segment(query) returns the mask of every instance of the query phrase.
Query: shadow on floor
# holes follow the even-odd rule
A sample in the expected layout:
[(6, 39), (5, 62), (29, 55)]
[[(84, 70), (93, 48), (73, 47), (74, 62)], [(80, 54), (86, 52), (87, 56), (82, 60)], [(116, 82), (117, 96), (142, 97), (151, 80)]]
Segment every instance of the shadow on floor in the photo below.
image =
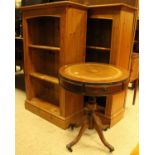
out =
[(24, 74), (23, 72), (16, 72), (15, 77), (15, 88), (21, 89), (21, 90), (25, 91), (25, 87)]

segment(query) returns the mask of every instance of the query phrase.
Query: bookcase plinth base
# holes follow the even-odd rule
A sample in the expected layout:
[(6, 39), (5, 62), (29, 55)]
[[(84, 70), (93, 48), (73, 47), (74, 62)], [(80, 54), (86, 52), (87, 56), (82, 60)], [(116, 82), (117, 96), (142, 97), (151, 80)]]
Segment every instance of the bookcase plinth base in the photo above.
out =
[[(80, 111), (67, 117), (63, 117), (59, 115), (61, 114), (58, 112), (54, 113), (56, 112), (49, 112), (45, 110), (41, 107), (39, 107), (35, 105), (34, 105), (32, 101), (26, 100), (25, 103), (25, 108), (35, 114), (50, 122), (63, 129), (67, 129), (71, 123), (76, 123), (81, 118), (83, 114), (83, 110)], [(57, 111), (59, 111), (59, 109), (57, 106)]]

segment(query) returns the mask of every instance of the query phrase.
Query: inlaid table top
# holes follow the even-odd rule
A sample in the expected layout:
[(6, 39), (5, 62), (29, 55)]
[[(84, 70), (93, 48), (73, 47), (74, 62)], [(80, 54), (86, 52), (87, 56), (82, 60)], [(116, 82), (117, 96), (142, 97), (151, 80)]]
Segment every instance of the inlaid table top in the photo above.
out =
[(125, 70), (121, 68), (117, 67), (116, 67), (112, 65), (101, 63), (80, 63), (76, 64), (66, 65), (62, 67), (61, 68), (59, 71), (60, 76), (62, 76), (67, 79), (73, 81), (77, 82), (92, 83), (115, 83), (128, 79), (129, 75), (129, 73)]

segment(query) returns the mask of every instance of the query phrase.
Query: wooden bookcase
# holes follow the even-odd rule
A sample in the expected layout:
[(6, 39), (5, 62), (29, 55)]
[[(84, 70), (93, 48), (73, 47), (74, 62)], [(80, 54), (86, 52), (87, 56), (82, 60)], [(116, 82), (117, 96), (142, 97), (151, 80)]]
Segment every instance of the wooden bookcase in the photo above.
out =
[[(58, 85), (58, 70), (61, 66), (78, 62), (100, 62), (113, 64), (124, 68), (129, 69), (132, 50), (134, 30), (134, 20), (136, 8), (122, 3), (115, 4), (95, 5), (85, 5), (72, 2), (67, 2), (56, 2), (24, 7), (21, 8), (23, 13), (23, 26), (24, 48), (24, 64), (26, 91), (26, 96), (25, 107), (29, 110), (62, 128), (66, 129), (71, 122), (81, 119), (84, 103), (88, 99), (86, 95), (84, 98), (80, 95), (66, 91)], [(126, 92), (123, 92), (116, 95), (105, 97), (97, 97), (98, 106), (101, 110), (100, 115), (104, 122), (109, 123), (110, 127), (122, 119), (125, 108), (125, 100)]]
[[(88, 11), (87, 34), (87, 44), (86, 57), (86, 61), (92, 62), (96, 62), (109, 63), (129, 70), (131, 53), (132, 51), (133, 27), (134, 23), (134, 17), (136, 8), (125, 4), (119, 3), (121, 4), (94, 5), (90, 5)], [(124, 92), (114, 95), (106, 97), (98, 97), (98, 107), (104, 109), (99, 114), (104, 122), (109, 123), (110, 126), (112, 126), (122, 119), (125, 109), (125, 102), (126, 92)]]
[(83, 109), (83, 99), (81, 95), (74, 94), (59, 87), (58, 74), (58, 70), (61, 66), (72, 63), (80, 62), (84, 62), (85, 55), (86, 35), (86, 26), (87, 16), (86, 7), (79, 4), (75, 4), (70, 2), (59, 2), (55, 3), (51, 3), (24, 7), (21, 8), (23, 13), (23, 25), (24, 47), (24, 55), (26, 92), (25, 108), (38, 115), (60, 127), (66, 129), (71, 122), (75, 122), (79, 117), (80, 119)]

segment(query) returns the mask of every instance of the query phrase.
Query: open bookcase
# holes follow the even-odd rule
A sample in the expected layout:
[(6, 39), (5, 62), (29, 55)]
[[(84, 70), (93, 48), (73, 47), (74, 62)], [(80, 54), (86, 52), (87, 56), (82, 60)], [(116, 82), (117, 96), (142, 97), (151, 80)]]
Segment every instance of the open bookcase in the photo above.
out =
[[(65, 90), (59, 86), (58, 71), (61, 66), (71, 63), (82, 62), (84, 61), (84, 57), (86, 28), (86, 8), (80, 5), (76, 4), (71, 4), (68, 2), (63, 2), (61, 3), (53, 3), (38, 5), (23, 7), (23, 17), (24, 51), (25, 75), (26, 89), (26, 93), (27, 97), (25, 103), (25, 107), (29, 110), (62, 128), (67, 128), (70, 123), (75, 121), (79, 119), (83, 111), (83, 106), (82, 97), (78, 95), (72, 93)], [(83, 41), (83, 45), (79, 44)]]
[(29, 63), (30, 67), (28, 71), (29, 77), (30, 78), (29, 83), (31, 87), (32, 95), (30, 100), (30, 104), (47, 111), (50, 113), (56, 112), (55, 114), (59, 116), (60, 115), (59, 102), (59, 97), (58, 74), (59, 64), (60, 42), (60, 17), (48, 16), (37, 16), (39, 17), (35, 17), (28, 19), (27, 18), (28, 38), (29, 42), (28, 43), (28, 49)]
[[(90, 6), (88, 11), (87, 30), (87, 34), (86, 57), (85, 62), (92, 62), (107, 63), (122, 67), (129, 70), (129, 65), (132, 47), (132, 43), (131, 41), (133, 37), (132, 33), (133, 29), (134, 14), (136, 9), (133, 7), (125, 5), (121, 3), (122, 4), (104, 5), (98, 5)], [(125, 101), (126, 93), (125, 91), (115, 95), (104, 97), (97, 97), (98, 108), (102, 110), (99, 114), (104, 122), (112, 126), (122, 119), (124, 113), (125, 107)], [(87, 100), (87, 97), (84, 98)]]

